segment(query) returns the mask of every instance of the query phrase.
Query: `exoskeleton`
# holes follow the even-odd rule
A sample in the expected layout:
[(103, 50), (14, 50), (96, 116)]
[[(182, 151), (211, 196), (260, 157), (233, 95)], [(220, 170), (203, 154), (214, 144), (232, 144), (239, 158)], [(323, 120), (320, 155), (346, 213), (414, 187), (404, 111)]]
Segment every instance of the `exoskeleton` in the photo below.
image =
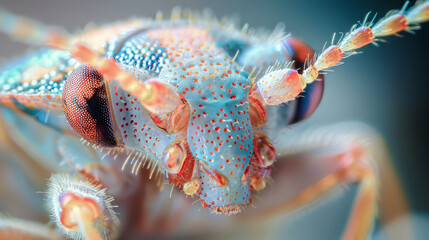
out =
[[(2, 10), (0, 14), (0, 31), (34, 45), (47, 47), (4, 68), (0, 75), (0, 100), (3, 105), (4, 126), (39, 124), (49, 127), (43, 130), (23, 127), (19, 131), (28, 136), (20, 141), (33, 141), (45, 147), (33, 151), (44, 154), (36, 163), (54, 174), (50, 177), (46, 196), (52, 220), (65, 236), (80, 239), (109, 239), (127, 235), (129, 229), (145, 233), (169, 227), (160, 220), (180, 218), (195, 200), (211, 212), (229, 215), (240, 214), (257, 199), (256, 192), (263, 190), (270, 179), (295, 184), (286, 201), (277, 200), (261, 207), (258, 217), (294, 210), (313, 202), (325, 193), (345, 183), (361, 183), (343, 238), (348, 239), (363, 239), (370, 232), (376, 210), (377, 190), (377, 172), (373, 160), (379, 157), (374, 149), (383, 148), (382, 141), (365, 126), (340, 125), (300, 136), (290, 135), (278, 140), (288, 126), (307, 118), (315, 111), (323, 95), (325, 71), (339, 64), (343, 58), (356, 54), (358, 49), (386, 37), (404, 31), (412, 31), (429, 18), (429, 1), (420, 1), (410, 8), (392, 11), (378, 21), (369, 14), (346, 34), (332, 40), (332, 44), (317, 54), (303, 42), (284, 34), (282, 26), (269, 33), (252, 31), (246, 24), (240, 31), (229, 20), (218, 20), (208, 11), (195, 13), (174, 8), (170, 19), (164, 19), (160, 12), (155, 19), (134, 19), (90, 29), (71, 35), (59, 28), (47, 26)], [(134, 212), (142, 200), (148, 207), (157, 205), (151, 197), (168, 183), (184, 192), (173, 196), (187, 195), (184, 205), (172, 211), (178, 215), (160, 217), (159, 226), (152, 225)], [(45, 226), (10, 218), (3, 218), (0, 223), (1, 236), (18, 237), (61, 238)], [(48, 137), (55, 140), (54, 148), (42, 140)], [(136, 229), (133, 219), (144, 222)], [(301, 178), (310, 183), (305, 186), (297, 181)], [(284, 158), (290, 159), (285, 163), (275, 163)], [(250, 215), (242, 221), (253, 221)], [(113, 208), (118, 203), (119, 211)]]

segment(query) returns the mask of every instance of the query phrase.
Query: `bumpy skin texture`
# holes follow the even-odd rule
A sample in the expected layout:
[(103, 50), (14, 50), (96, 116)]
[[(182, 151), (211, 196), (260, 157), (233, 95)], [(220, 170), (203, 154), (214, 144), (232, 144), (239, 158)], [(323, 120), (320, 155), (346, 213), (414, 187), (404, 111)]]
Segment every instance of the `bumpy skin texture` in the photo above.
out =
[[(155, 78), (173, 86), (190, 107), (191, 117), (186, 131), (170, 134), (158, 127), (136, 97), (123, 90), (117, 82), (110, 80), (109, 85), (111, 101), (120, 139), (123, 146), (146, 155), (162, 167), (161, 157), (165, 148), (177, 140), (186, 140), (189, 158), (185, 163), (186, 173), (193, 172), (193, 176), (201, 182), (197, 193), (201, 199), (202, 205), (219, 212), (228, 213), (236, 213), (249, 202), (251, 186), (249, 175), (243, 176), (250, 166), (249, 160), (254, 157), (253, 144), (254, 134), (248, 111), (249, 101), (248, 97), (252, 79), (249, 75), (253, 68), (240, 68), (247, 63), (251, 66), (260, 66), (263, 70), (277, 62), (284, 63), (295, 59), (301, 65), (303, 61), (296, 56), (295, 44), (280, 40), (273, 44), (257, 39), (248, 41), (236, 32), (228, 35), (212, 27), (210, 31), (203, 27), (190, 27), (186, 24), (178, 23), (176, 27), (165, 24), (152, 29), (137, 30), (112, 41), (108, 45), (107, 57), (112, 57), (141, 81)], [(285, 126), (300, 114), (298, 121), (306, 117), (315, 109), (305, 109), (306, 116), (298, 112), (303, 110), (296, 107), (300, 102), (292, 102), (287, 106), (272, 106), (270, 119), (272, 124), (266, 129), (277, 129)], [(176, 176), (168, 174), (169, 182), (179, 186), (190, 179), (191, 175)], [(224, 176), (227, 180), (226, 187), (213, 179), (217, 176)], [(319, 98), (315, 99), (313, 105), (317, 105), (321, 97), (321, 92)], [(261, 132), (272, 134), (267, 130), (254, 128)], [(242, 52), (232, 61), (238, 49)], [(299, 48), (299, 52), (312, 50)], [(316, 89), (323, 91), (323, 84)], [(261, 166), (253, 166), (255, 172)]]
[[(155, 76), (159, 79), (167, 82), (177, 89), (190, 106), (191, 114), (186, 136), (182, 133), (168, 136), (164, 131), (153, 125), (152, 120), (138, 109), (143, 109), (133, 97), (121, 91), (119, 86), (111, 81), (111, 94), (116, 118), (125, 146), (137, 149), (147, 149), (147, 153), (156, 159), (169, 144), (178, 139), (186, 138), (192, 156), (228, 178), (228, 187), (221, 187), (213, 181), (209, 181), (209, 177), (205, 171), (199, 169), (198, 173), (201, 184), (198, 194), (212, 208), (232, 204), (246, 204), (250, 196), (248, 182), (241, 183), (241, 178), (253, 153), (252, 146), (252, 129), (247, 111), (248, 105), (247, 97), (250, 83), (245, 72), (241, 72), (237, 65), (231, 62), (232, 58), (221, 48), (214, 46), (214, 39), (207, 31), (196, 28), (173, 28), (152, 30), (139, 34), (128, 40), (114, 58), (123, 64), (149, 71), (139, 76), (143, 81)], [(140, 48), (136, 46), (135, 42), (140, 42)], [(127, 52), (135, 56), (126, 56)], [(130, 58), (137, 59), (131, 62)]]
[(61, 100), (61, 96), (64, 85), (64, 76), (70, 73), (79, 63), (75, 59), (71, 58), (69, 52), (50, 49), (42, 49), (24, 58), (5, 67), (0, 72), (0, 101), (3, 105), (12, 106), (16, 106), (24, 110), (28, 108), (44, 109), (48, 108), (57, 111), (62, 111)]
[(160, 78), (168, 80), (184, 96), (191, 108), (191, 116), (187, 134), (187, 139), (192, 153), (197, 159), (206, 163), (228, 178), (228, 187), (219, 187), (217, 183), (212, 183), (208, 180), (209, 176), (205, 172), (201, 172), (201, 187), (199, 193), (202, 199), (211, 207), (232, 204), (247, 204), (250, 195), (248, 182), (241, 183), (242, 176), (249, 163), (250, 158), (253, 153), (252, 140), (253, 134), (248, 113), (248, 81), (245, 73), (240, 73), (238, 66), (231, 63), (231, 58), (220, 49), (208, 46), (200, 46), (201, 42), (194, 43), (190, 34), (185, 39), (186, 30), (177, 29), (170, 31), (166, 34), (176, 36), (185, 31), (184, 37), (176, 38), (178, 43), (169, 43), (180, 47), (179, 39), (187, 41), (190, 51), (185, 54), (180, 54), (175, 61), (165, 66), (160, 73)]
[[(180, 20), (174, 23), (167, 21), (154, 26), (142, 21), (133, 29), (129, 29), (122, 34), (112, 33), (106, 49), (106, 56), (115, 59), (125, 69), (134, 74), (138, 81), (157, 79), (173, 86), (186, 104), (190, 106), (190, 117), (187, 129), (176, 133), (169, 133), (160, 127), (136, 97), (127, 92), (115, 81), (103, 77), (90, 66), (81, 66), (71, 59), (69, 55), (59, 51), (50, 50), (51, 54), (59, 55), (64, 63), (57, 66), (60, 74), (46, 76), (39, 81), (47, 80), (54, 87), (47, 93), (55, 96), (49, 99), (60, 102), (70, 125), (85, 139), (92, 143), (106, 147), (123, 147), (131, 150), (129, 160), (138, 169), (146, 159), (152, 160), (151, 167), (156, 166), (163, 171), (162, 156), (165, 149), (178, 140), (185, 142), (188, 158), (179, 174), (165, 174), (169, 182), (180, 187), (193, 178), (199, 179), (200, 184), (197, 194), (201, 199), (202, 205), (218, 212), (229, 213), (236, 213), (249, 202), (252, 188), (250, 178), (254, 172), (269, 172), (269, 169), (248, 162), (254, 157), (253, 143), (254, 133), (264, 133), (271, 142), (281, 129), (310, 115), (319, 103), (323, 89), (323, 81), (312, 83), (306, 90), (302, 97), (285, 105), (271, 106), (264, 106), (267, 117), (266, 123), (261, 127), (252, 126), (249, 117), (249, 90), (255, 75), (254, 67), (260, 68), (262, 73), (269, 67), (277, 63), (282, 64), (295, 60), (295, 68), (301, 68), (309, 50), (298, 41), (280, 37), (268, 41), (266, 35), (248, 38), (235, 29), (227, 31), (217, 24), (201, 22), (192, 27), (185, 21)], [(14, 89), (27, 91), (26, 82), (33, 81), (22, 76), (17, 79)], [(222, 186), (213, 178), (217, 176), (224, 176), (227, 180), (226, 186)], [(40, 68), (41, 74), (53, 64), (48, 62)], [(41, 95), (45, 90), (39, 88), (37, 94)], [(29, 86), (36, 86), (40, 82), (36, 81)], [(57, 81), (60, 88), (54, 88)], [(27, 111), (22, 105), (15, 105)], [(251, 173), (243, 177), (244, 172)], [(10, 101), (11, 97), (3, 99)]]

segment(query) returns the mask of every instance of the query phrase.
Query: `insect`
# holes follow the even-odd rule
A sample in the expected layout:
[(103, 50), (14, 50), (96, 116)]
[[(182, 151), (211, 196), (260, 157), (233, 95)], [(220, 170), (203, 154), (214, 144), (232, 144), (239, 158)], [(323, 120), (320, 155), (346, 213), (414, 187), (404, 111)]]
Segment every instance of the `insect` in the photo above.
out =
[[(134, 175), (147, 168), (147, 175), (163, 186), (162, 178), (201, 202), (202, 207), (221, 214), (239, 214), (253, 201), (252, 194), (265, 188), (278, 154), (290, 155), (306, 147), (298, 144), (281, 145), (273, 141), (280, 130), (311, 115), (321, 100), (324, 80), (318, 72), (336, 66), (344, 57), (354, 55), (356, 50), (380, 38), (406, 30), (411, 31), (428, 18), (428, 2), (424, 1), (409, 9), (403, 8), (378, 21), (371, 20), (368, 15), (363, 22), (316, 56), (304, 43), (285, 37), (279, 28), (272, 35), (250, 34), (245, 26), (242, 33), (224, 22), (214, 19), (207, 13), (200, 17), (193, 15), (185, 18), (175, 9), (170, 20), (163, 20), (160, 14), (154, 21), (136, 19), (92, 30), (77, 36), (70, 36), (58, 29), (35, 23), (6, 12), (2, 13), (3, 32), (38, 45), (47, 45), (51, 48), (37, 53), (16, 65), (7, 67), (2, 76), (2, 103), (6, 106), (24, 112), (59, 132), (74, 136), (79, 135), (88, 143), (101, 150), (99, 156), (90, 158), (79, 148), (82, 158), (67, 148), (73, 144), (68, 138), (58, 142), (67, 172), (50, 177), (48, 196), (52, 219), (64, 235), (74, 238), (115, 238), (119, 231), (119, 221), (111, 205), (112, 199), (109, 195), (122, 198), (124, 189), (132, 192), (136, 185), (127, 181), (120, 170), (129, 171)], [(363, 157), (364, 147), (352, 141), (328, 158), (336, 165), (330, 174), (299, 194), (288, 204), (269, 208), (267, 212), (298, 207), (314, 200), (319, 195), (341, 183), (348, 182), (363, 182), (352, 217), (360, 221), (351, 223), (344, 238), (360, 238), (369, 232), (375, 210), (376, 176), (371, 162)]]

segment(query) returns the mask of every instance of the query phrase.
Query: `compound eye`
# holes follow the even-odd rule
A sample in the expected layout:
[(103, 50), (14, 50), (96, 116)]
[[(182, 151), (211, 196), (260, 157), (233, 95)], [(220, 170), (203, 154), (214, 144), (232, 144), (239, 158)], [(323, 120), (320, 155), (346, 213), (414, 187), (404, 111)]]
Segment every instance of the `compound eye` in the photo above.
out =
[(62, 96), (64, 112), (69, 123), (76, 132), (86, 140), (100, 146), (113, 147), (117, 145), (112, 122), (112, 116), (109, 107), (109, 100), (107, 96), (106, 84), (103, 78), (93, 67), (87, 65), (83, 65), (73, 71), (65, 82)]

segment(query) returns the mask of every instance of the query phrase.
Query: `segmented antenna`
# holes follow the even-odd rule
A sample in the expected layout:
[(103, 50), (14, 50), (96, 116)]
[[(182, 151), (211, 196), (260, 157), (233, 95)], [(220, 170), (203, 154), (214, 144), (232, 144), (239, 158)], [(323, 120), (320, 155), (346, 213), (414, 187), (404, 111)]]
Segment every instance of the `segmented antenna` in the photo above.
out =
[(396, 35), (400, 32), (405, 31), (411, 31), (419, 28), (418, 24), (429, 20), (429, 1), (418, 1), (412, 8), (407, 11), (408, 1), (403, 5), (402, 10), (395, 10), (391, 11), (384, 17), (374, 24), (375, 17), (369, 22), (370, 12), (366, 15), (362, 23), (356, 24), (351, 28), (350, 32), (341, 37), (337, 44), (333, 44), (335, 35), (332, 40), (332, 45), (328, 47), (317, 57), (315, 61), (307, 60), (308, 65), (301, 76), (297, 71), (289, 69), (282, 69), (268, 72), (258, 81), (256, 90), (263, 99), (266, 104), (275, 105), (287, 102), (296, 98), (305, 88), (309, 84), (316, 80), (321, 70), (327, 71), (330, 68), (342, 64), (340, 61), (344, 58), (356, 54), (356, 50), (361, 48), (371, 43), (375, 43), (379, 38), (392, 35)]
[(338, 65), (341, 60), (346, 56), (352, 55), (354, 51), (362, 47), (379, 40), (380, 37), (384, 37), (392, 35), (397, 35), (399, 32), (415, 30), (419, 28), (418, 24), (429, 20), (429, 1), (419, 1), (410, 9), (406, 11), (409, 2), (407, 1), (403, 6), (401, 10), (395, 10), (391, 11), (384, 17), (374, 24), (375, 17), (369, 22), (370, 13), (367, 14), (362, 24), (358, 28), (356, 24), (337, 44), (331, 45), (319, 55), (315, 63), (304, 70), (302, 77), (305, 84), (312, 83), (317, 78), (319, 71), (333, 67)]

